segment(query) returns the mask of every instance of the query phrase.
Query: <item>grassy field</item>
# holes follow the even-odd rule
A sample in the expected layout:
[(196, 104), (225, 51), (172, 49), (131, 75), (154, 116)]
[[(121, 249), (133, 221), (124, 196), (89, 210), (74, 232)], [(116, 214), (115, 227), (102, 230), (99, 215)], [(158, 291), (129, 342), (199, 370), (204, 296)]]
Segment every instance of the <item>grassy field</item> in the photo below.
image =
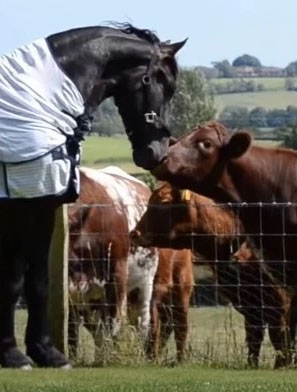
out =
[(89, 136), (83, 144), (82, 165), (92, 167), (101, 168), (107, 165), (116, 165), (130, 173), (138, 173), (144, 171), (133, 164), (132, 157), (132, 153), (130, 144), (127, 137), (123, 136), (107, 137)]
[(297, 388), (297, 371), (234, 371), (217, 369), (203, 368), (196, 366), (182, 366), (170, 368), (150, 366), (134, 367), (125, 367), (94, 369), (77, 369), (69, 371), (45, 370), (34, 370), (30, 372), (0, 370), (0, 392), (26, 392), (30, 391), (39, 392), (93, 392), (97, 391), (104, 392), (164, 392), (173, 391), (184, 392), (252, 392), (256, 391), (283, 392), (295, 392)]
[[(297, 391), (297, 370), (291, 369), (275, 371), (271, 370), (273, 359), (273, 352), (266, 338), (261, 355), (261, 369), (256, 371), (245, 369), (246, 357), (246, 351), (244, 342), (243, 319), (238, 313), (227, 306), (217, 308), (205, 308), (191, 309), (190, 316), (190, 327), (188, 354), (188, 358), (185, 364), (177, 366), (173, 360), (174, 354), (173, 340), (171, 339), (166, 355), (166, 360), (159, 366), (150, 364), (142, 358), (136, 341), (130, 333), (131, 343), (126, 342), (125, 349), (121, 356), (117, 355), (118, 360), (102, 368), (92, 368), (92, 357), (94, 353), (94, 348), (90, 337), (84, 330), (80, 340), (80, 361), (71, 371), (34, 369), (30, 372), (7, 370), (0, 369), (0, 392), (27, 392), (31, 390), (35, 392), (92, 392), (96, 391), (105, 392), (155, 392), (170, 391), (188, 392), (192, 391), (225, 392), (251, 392), (255, 391), (286, 392)], [(20, 345), (23, 349), (23, 334), (26, 317), (26, 311), (22, 310), (17, 312), (17, 332)], [(82, 355), (87, 355), (89, 360), (82, 361)]]
[[(189, 316), (189, 326), (188, 343), (185, 363), (191, 364), (223, 368), (238, 369), (242, 369), (246, 368), (247, 352), (245, 342), (244, 322), (242, 316), (231, 307), (213, 307), (191, 308)], [(134, 327), (130, 326), (125, 326), (120, 333), (116, 347), (107, 337), (105, 346), (100, 352), (100, 360), (104, 363), (108, 365), (118, 366), (123, 365), (147, 365), (147, 361), (143, 350), (143, 346), (141, 340)], [(96, 360), (94, 343), (89, 333), (81, 327), (78, 351), (78, 359), (73, 363), (77, 366), (92, 366)], [(260, 364), (263, 369), (272, 369), (274, 361), (274, 352), (266, 335), (261, 351)], [(174, 340), (172, 336), (163, 354), (161, 361), (162, 364), (169, 365), (174, 363), (176, 353)], [(18, 342), (21, 348), (24, 349), (23, 338), (26, 319), (26, 312), (22, 310), (17, 312), (17, 332)]]
[[(283, 90), (285, 89), (285, 81), (286, 79), (282, 77), (278, 77), (274, 78), (272, 77), (270, 77), (265, 78), (242, 78), (238, 80), (252, 81), (256, 84), (260, 84), (263, 86), (264, 90), (270, 91)], [(210, 83), (214, 85), (223, 85), (233, 81), (231, 80), (233, 79), (223, 78), (217, 78), (219, 79), (214, 79), (210, 80)], [(297, 81), (297, 77), (292, 79), (296, 82)]]
[(224, 107), (229, 105), (236, 106), (246, 107), (249, 109), (251, 109), (258, 106), (263, 107), (268, 109), (279, 108), (285, 109), (288, 105), (292, 105), (297, 106), (297, 92), (290, 91), (280, 90), (278, 91), (266, 91), (251, 93), (244, 93), (224, 94), (215, 96), (215, 102), (218, 112), (219, 113)]

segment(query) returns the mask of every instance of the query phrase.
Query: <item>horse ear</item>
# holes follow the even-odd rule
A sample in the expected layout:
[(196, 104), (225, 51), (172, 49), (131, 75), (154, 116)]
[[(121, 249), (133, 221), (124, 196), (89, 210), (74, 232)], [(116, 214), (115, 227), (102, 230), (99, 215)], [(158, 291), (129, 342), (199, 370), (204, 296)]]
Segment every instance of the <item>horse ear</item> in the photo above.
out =
[(224, 148), (225, 155), (230, 159), (233, 159), (238, 158), (244, 154), (248, 149), (251, 145), (252, 139), (251, 135), (247, 132), (243, 131), (239, 131), (239, 132), (234, 133), (227, 144)]
[(188, 39), (187, 37), (185, 40), (178, 42), (170, 44), (165, 45), (164, 47), (167, 53), (168, 54), (173, 56), (184, 46)]

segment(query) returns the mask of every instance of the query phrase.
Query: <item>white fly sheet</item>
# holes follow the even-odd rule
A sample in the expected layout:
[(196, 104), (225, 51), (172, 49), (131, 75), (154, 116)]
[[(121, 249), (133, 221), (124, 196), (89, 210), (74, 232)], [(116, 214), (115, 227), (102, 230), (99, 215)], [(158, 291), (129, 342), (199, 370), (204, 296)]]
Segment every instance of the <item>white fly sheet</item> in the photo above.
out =
[[(66, 139), (66, 135), (73, 135), (73, 129), (77, 126), (76, 122), (71, 116), (76, 117), (84, 113), (83, 98), (74, 84), (59, 67), (52, 55), (45, 39), (40, 39), (22, 47), (9, 54), (0, 57), (0, 197), (36, 197), (48, 194), (57, 194), (62, 192), (69, 173), (69, 163), (63, 164), (55, 159), (50, 159), (47, 154), (59, 146), (64, 146)], [(34, 165), (36, 158), (42, 158), (42, 163), (39, 159)], [(49, 168), (53, 165), (59, 166), (55, 168)], [(52, 185), (47, 186), (46, 181)], [(64, 111), (72, 116), (66, 115)], [(59, 183), (63, 179), (63, 184)]]

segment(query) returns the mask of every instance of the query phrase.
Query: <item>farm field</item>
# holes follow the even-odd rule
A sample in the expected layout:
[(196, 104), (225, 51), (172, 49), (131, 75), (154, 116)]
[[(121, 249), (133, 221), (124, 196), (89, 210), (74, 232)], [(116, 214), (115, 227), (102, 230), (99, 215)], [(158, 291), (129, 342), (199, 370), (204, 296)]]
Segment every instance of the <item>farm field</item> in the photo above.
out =
[(217, 109), (218, 113), (220, 113), (224, 107), (229, 105), (234, 106), (246, 107), (249, 109), (260, 106), (269, 109), (278, 108), (285, 109), (287, 106), (292, 105), (297, 106), (297, 91), (292, 91), (279, 90), (277, 91), (265, 91), (249, 93), (243, 93), (223, 94), (215, 96), (215, 102)]
[(86, 166), (98, 168), (101, 168), (108, 165), (117, 165), (129, 173), (140, 173), (145, 171), (135, 165), (132, 160), (132, 155), (130, 143), (127, 138), (124, 136), (105, 137), (91, 136), (87, 137), (85, 142), (83, 143), (82, 166)]
[[(222, 78), (214, 79), (210, 80), (210, 84), (217, 85), (223, 85), (229, 82), (232, 82), (232, 80), (243, 80), (248, 82), (251, 81), (255, 83), (256, 84), (261, 84), (265, 90), (275, 91), (276, 90), (284, 90), (285, 88), (285, 84), (286, 78), (280, 77), (268, 77), (266, 78), (236, 78), (232, 79), (228, 78)], [(291, 80), (296, 82), (297, 78), (291, 78), (293, 79)]]

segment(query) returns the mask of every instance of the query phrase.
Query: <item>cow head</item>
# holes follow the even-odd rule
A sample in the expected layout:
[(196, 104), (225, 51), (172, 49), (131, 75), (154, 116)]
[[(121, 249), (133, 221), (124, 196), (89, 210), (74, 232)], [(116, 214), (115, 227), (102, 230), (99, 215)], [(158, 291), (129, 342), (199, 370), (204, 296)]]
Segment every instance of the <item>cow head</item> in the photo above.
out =
[(162, 248), (171, 248), (176, 249), (191, 248), (191, 239), (189, 233), (191, 233), (194, 225), (195, 217), (195, 212), (191, 202), (192, 193), (189, 191), (183, 191), (164, 183), (161, 187), (154, 191), (149, 201), (147, 210), (135, 228), (130, 234), (131, 241), (140, 246), (154, 246)]
[(251, 137), (249, 133), (243, 131), (235, 133), (231, 135), (223, 125), (215, 122), (211, 122), (196, 128), (190, 133), (179, 138), (176, 143), (171, 146), (166, 159), (156, 168), (152, 172), (158, 179), (166, 181), (180, 188), (187, 188), (206, 195), (212, 197), (211, 191), (213, 187), (217, 186), (223, 174), (226, 164), (230, 161), (241, 157), (248, 149), (251, 144)]

